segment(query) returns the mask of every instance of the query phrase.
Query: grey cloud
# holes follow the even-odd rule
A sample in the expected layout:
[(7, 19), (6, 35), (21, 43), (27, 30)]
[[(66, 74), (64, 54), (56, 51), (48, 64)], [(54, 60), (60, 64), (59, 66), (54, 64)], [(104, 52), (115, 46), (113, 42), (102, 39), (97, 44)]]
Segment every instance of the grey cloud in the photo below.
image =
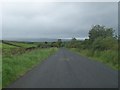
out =
[(87, 3), (81, 3), (83, 2), (77, 3), (71, 3), (67, 2), (61, 3), (56, 2), (58, 3), (53, 2), (55, 3), (12, 3), (4, 4), (3, 7), (3, 38), (67, 38), (76, 37), (83, 38), (88, 36), (88, 33), (92, 25), (98, 24), (103, 25), (110, 27), (112, 27), (117, 30), (117, 19), (118, 21), (117, 14), (118, 16), (117, 7), (117, 3), (109, 2), (103, 3), (97, 2), (91, 3), (93, 2)]

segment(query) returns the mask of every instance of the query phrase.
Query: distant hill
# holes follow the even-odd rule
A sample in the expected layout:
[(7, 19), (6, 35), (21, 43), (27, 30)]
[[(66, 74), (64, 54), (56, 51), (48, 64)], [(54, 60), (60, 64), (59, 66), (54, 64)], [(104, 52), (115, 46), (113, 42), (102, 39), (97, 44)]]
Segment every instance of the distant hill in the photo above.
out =
[[(55, 42), (59, 39), (46, 38), (30, 38), (32, 39), (28, 38), (23, 38), (25, 39), (3, 39), (9, 41), (14, 41), (27, 42)], [(62, 39), (62, 41), (70, 41), (72, 39)]]

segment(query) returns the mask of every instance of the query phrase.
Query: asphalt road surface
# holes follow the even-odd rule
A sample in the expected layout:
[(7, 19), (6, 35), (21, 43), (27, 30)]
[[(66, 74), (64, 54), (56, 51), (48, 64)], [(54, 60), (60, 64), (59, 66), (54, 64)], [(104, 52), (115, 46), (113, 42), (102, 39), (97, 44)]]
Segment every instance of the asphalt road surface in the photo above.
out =
[(41, 64), (37, 66), (20, 78), (10, 85), (9, 84), (8, 88), (117, 88), (118, 86), (118, 72), (111, 69), (104, 65), (104, 64), (91, 60), (88, 59), (79, 55), (68, 50), (63, 48), (61, 48), (58, 52), (50, 57)]

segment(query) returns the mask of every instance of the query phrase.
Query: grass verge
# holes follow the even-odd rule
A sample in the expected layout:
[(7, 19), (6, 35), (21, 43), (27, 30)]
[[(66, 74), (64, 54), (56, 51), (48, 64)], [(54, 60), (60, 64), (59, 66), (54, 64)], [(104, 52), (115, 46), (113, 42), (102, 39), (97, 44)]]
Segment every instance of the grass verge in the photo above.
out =
[(0, 90), (2, 89), (2, 43), (0, 41)]
[(87, 57), (92, 60), (98, 61), (106, 65), (115, 70), (116, 70), (120, 70), (120, 68), (118, 69), (118, 51), (106, 50), (108, 51), (92, 51), (87, 49), (85, 50), (80, 50), (76, 48), (71, 48), (70, 50), (75, 52), (83, 56)]
[[(0, 90), (2, 89), (2, 55), (0, 53)], [(1, 52), (1, 51), (0, 50), (0, 52)]]
[(5, 87), (14, 81), (18, 78), (23, 75), (28, 71), (30, 70), (35, 66), (40, 63), (51, 55), (57, 51), (57, 48), (47, 48), (45, 49), (37, 49), (30, 52), (25, 53), (20, 55), (8, 57), (4, 56), (6, 57), (2, 57), (2, 87)]

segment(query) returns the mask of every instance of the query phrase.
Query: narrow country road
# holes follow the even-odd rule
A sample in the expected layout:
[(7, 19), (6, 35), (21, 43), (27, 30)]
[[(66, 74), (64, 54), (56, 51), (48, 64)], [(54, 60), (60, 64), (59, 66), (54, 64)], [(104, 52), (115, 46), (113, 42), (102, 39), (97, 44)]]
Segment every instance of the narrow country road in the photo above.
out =
[(118, 86), (118, 72), (113, 70), (98, 62), (91, 60), (88, 59), (70, 51), (66, 49), (62, 48), (59, 51), (46, 60), (41, 64), (34, 68), (22, 77), (7, 87), (10, 88), (117, 88)]

